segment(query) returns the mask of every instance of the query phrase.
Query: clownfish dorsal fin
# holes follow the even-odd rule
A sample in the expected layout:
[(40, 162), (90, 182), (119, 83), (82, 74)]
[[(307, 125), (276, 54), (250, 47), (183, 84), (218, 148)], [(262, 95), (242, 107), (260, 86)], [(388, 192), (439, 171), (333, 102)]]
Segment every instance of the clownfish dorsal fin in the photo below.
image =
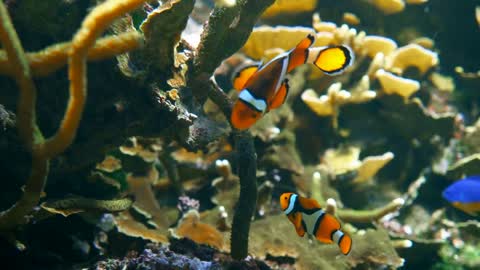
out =
[(289, 88), (288, 79), (284, 79), (280, 87), (273, 98), (271, 100), (269, 105), (269, 109), (275, 109), (282, 105), (285, 102), (286, 98), (288, 95)]
[(353, 63), (354, 55), (350, 48), (341, 44), (340, 46), (321, 47), (313, 48), (309, 49), (311, 55), (307, 61), (312, 63), (325, 73), (329, 75), (334, 75), (342, 73), (345, 69)]
[(239, 91), (243, 90), (246, 84), (253, 74), (255, 74), (259, 68), (262, 64), (261, 62), (256, 62), (241, 66), (239, 69), (234, 72), (234, 76), (232, 78), (233, 87), (237, 90)]
[(296, 47), (292, 50), (291, 51), (289, 55), (289, 61), (287, 69), (287, 73), (294, 69), (296, 67), (306, 63), (308, 58), (308, 53), (309, 53), (308, 49), (312, 46), (315, 41), (315, 38), (314, 34), (310, 34), (298, 43)]
[(320, 204), (315, 199), (309, 198), (299, 197), (299, 202), (301, 206), (305, 209), (309, 210), (310, 209), (317, 209), (321, 208)]

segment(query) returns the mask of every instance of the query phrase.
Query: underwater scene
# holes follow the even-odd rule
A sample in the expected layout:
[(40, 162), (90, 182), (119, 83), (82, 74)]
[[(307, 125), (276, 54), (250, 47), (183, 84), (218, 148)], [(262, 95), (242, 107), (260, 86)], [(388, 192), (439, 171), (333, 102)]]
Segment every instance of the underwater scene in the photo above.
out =
[(0, 5), (0, 252), (1, 269), (198, 270), (291, 270), (406, 269), (457, 270), (480, 270), (480, 0), (52, 0), (1, 0)]

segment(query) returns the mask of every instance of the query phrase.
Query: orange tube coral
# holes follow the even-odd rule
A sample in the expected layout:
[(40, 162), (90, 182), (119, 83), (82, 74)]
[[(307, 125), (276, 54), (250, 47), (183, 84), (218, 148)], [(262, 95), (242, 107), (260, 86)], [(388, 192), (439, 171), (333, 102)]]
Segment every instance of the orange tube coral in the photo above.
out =
[(98, 37), (113, 20), (127, 12), (137, 8), (144, 0), (110, 0), (98, 6), (87, 16), (78, 32), (74, 36), (69, 54), (69, 68), (70, 90), (70, 96), (65, 114), (60, 127), (55, 135), (47, 140), (45, 143), (40, 146), (41, 152), (48, 157), (52, 157), (62, 152), (70, 145), (74, 138), (79, 124), (84, 107), (87, 93), (86, 64), (87, 53)]

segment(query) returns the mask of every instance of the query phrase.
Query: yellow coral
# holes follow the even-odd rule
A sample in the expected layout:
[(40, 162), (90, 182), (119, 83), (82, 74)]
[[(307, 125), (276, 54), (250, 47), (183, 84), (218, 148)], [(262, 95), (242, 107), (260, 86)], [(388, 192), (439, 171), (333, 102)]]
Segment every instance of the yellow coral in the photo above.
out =
[(270, 6), (262, 15), (262, 17), (266, 18), (275, 16), (282, 13), (295, 13), (308, 12), (314, 10), (317, 4), (317, 0), (294, 0), (296, 1), (288, 0), (276, 0), (275, 3)]
[(431, 49), (433, 48), (435, 44), (434, 45), (434, 40), (430, 39), (432, 38), (424, 37), (420, 37), (411, 41), (410, 43), (416, 44), (421, 46), (425, 48), (426, 49)]
[[(273, 27), (263, 26), (254, 29), (249, 38), (242, 49), (243, 52), (250, 57), (256, 59), (262, 59), (265, 55), (265, 51), (269, 49), (276, 48), (283, 49), (277, 53), (291, 49), (294, 47), (304, 38), (309, 34), (314, 33), (313, 28), (301, 27), (287, 27), (283, 26)], [(320, 46), (316, 41), (315, 46)]]
[(411, 66), (417, 67), (421, 74), (425, 74), (429, 69), (435, 66), (439, 63), (438, 55), (434, 52), (424, 48), (416, 44), (410, 44), (399, 48), (390, 55), (387, 64), (387, 69), (399, 74), (403, 73), (405, 69)]
[(371, 178), (377, 174), (377, 172), (393, 159), (394, 155), (392, 152), (387, 152), (382, 155), (376, 156), (368, 156), (361, 161), (359, 160), (360, 152), (360, 147), (351, 146), (349, 147), (342, 147), (338, 149), (328, 149), (323, 156), (323, 161), (320, 167), (324, 167), (331, 175), (339, 175), (354, 171), (358, 174), (352, 182), (356, 183), (364, 182), (373, 179)]
[(393, 74), (382, 69), (380, 69), (375, 73), (377, 78), (382, 86), (383, 91), (388, 94), (392, 94), (394, 93), (399, 95), (405, 98), (409, 98), (412, 94), (419, 90), (421, 84), (417, 81), (405, 78), (400, 77)]
[(377, 54), (378, 53), (382, 53), (385, 55), (387, 55), (391, 53), (396, 49), (397, 49), (397, 43), (393, 40), (389, 38), (384, 37), (380, 36), (370, 35), (364, 38), (362, 42), (362, 47), (363, 49), (369, 57), (374, 58)]
[(337, 119), (340, 106), (347, 103), (363, 103), (376, 97), (376, 93), (369, 90), (369, 82), (368, 77), (364, 77), (355, 90), (351, 92), (351, 93), (345, 90), (341, 90), (342, 84), (340, 83), (335, 83), (330, 86), (327, 91), (327, 94), (319, 97), (313, 89), (308, 89), (303, 92), (301, 96), (302, 99), (308, 107), (318, 115), (323, 116), (331, 115), (334, 129), (338, 127)]
[(391, 14), (397, 13), (403, 11), (405, 8), (405, 2), (402, 0), (367, 0), (378, 9), (382, 11), (383, 13), (388, 15)]
[(342, 17), (342, 20), (346, 23), (353, 25), (357, 25), (360, 24), (360, 20), (356, 14), (349, 12), (345, 12)]
[(384, 154), (379, 156), (369, 156), (362, 160), (362, 165), (358, 169), (357, 175), (353, 181), (354, 183), (364, 182), (369, 180), (382, 168), (389, 162), (394, 158), (394, 154), (392, 152), (388, 152)]
[(323, 156), (323, 163), (326, 167), (328, 172), (334, 175), (344, 174), (351, 171), (358, 169), (361, 165), (359, 158), (360, 152), (360, 147), (344, 147), (346, 148), (334, 149), (328, 149)]
[(452, 92), (455, 88), (455, 84), (453, 78), (448, 76), (446, 76), (436, 72), (433, 72), (430, 76), (429, 78), (433, 85), (438, 89), (442, 91), (448, 92)]

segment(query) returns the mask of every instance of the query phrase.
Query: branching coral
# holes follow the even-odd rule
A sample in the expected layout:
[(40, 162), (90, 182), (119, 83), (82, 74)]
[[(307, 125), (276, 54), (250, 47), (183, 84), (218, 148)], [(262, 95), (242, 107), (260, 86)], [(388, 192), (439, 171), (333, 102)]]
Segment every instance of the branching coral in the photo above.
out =
[(36, 126), (35, 111), (36, 91), (32, 80), (28, 60), (21, 46), (4, 4), (0, 2), (0, 14), (2, 19), (0, 25), (0, 38), (6, 50), (9, 64), (13, 67), (13, 74), (20, 89), (20, 96), (18, 106), (18, 127), (20, 136), (31, 151), (33, 156), (31, 174), (26, 184), (23, 196), (16, 204), (0, 214), (0, 227), (1, 231), (7, 231), (25, 222), (24, 216), (32, 210), (38, 203), (46, 181), (48, 170), (48, 161), (55, 156), (63, 151), (70, 145), (74, 138), (81, 118), (85, 102), (87, 89), (86, 84), (86, 60), (90, 49), (97, 38), (114, 19), (136, 8), (145, 1), (139, 0), (129, 0), (115, 1), (111, 0), (97, 6), (85, 19), (80, 29), (74, 37), (68, 53), (69, 61), (70, 97), (64, 117), (57, 133), (52, 137), (44, 141), (40, 132)]
[[(65, 43), (61, 43), (50, 46), (38, 52), (32, 53), (27, 53), (26, 57), (29, 63), (31, 69), (32, 75), (40, 77), (49, 75), (67, 64), (68, 54), (72, 45), (69, 41)], [(95, 61), (104, 59), (136, 49), (143, 44), (143, 37), (137, 32), (132, 31), (113, 36), (104, 37), (97, 40), (94, 46), (88, 53), (88, 60)], [(0, 74), (7, 75), (12, 75), (12, 70), (8, 68), (6, 55), (0, 51)]]

